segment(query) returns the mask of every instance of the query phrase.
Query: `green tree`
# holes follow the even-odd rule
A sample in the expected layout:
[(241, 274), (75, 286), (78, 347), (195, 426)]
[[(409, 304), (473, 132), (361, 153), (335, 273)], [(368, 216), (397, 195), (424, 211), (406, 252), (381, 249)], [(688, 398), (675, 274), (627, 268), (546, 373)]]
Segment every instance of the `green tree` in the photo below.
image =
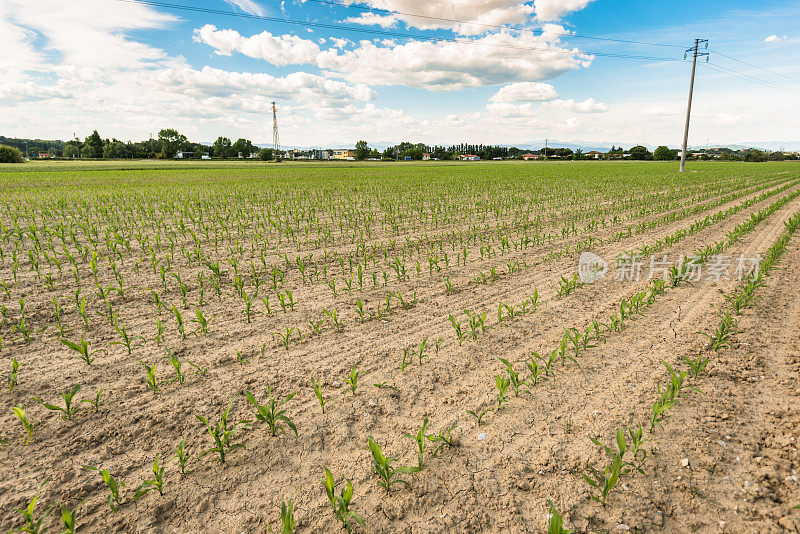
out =
[(158, 134), (158, 139), (161, 143), (161, 156), (164, 158), (173, 158), (183, 145), (187, 143), (187, 138), (174, 129), (161, 129)]
[(361, 161), (365, 159), (369, 156), (370, 150), (367, 141), (359, 140), (355, 145), (355, 159)]
[(80, 152), (82, 158), (97, 158), (98, 154), (95, 149), (93, 145), (86, 142)]
[(240, 138), (232, 145), (232, 157), (238, 156), (246, 158), (249, 158), (252, 153), (256, 151), (253, 145), (250, 141), (246, 139)]
[(214, 142), (213, 147), (214, 156), (221, 158), (228, 158), (232, 156), (233, 152), (232, 145), (230, 139), (223, 137), (218, 137), (218, 139)]
[(84, 149), (88, 146), (91, 147), (91, 150), (86, 152), (91, 154), (93, 155), (84, 155), (82, 150), (81, 154), (83, 157), (98, 158), (102, 156), (104, 144), (97, 130), (94, 130), (90, 136), (86, 138)]
[(0, 145), (0, 163), (21, 163), (24, 161), (22, 153), (19, 149), (5, 145)]
[(274, 150), (271, 148), (264, 148), (259, 151), (259, 159), (263, 161), (269, 161), (273, 159)]
[(62, 157), (67, 158), (75, 158), (79, 156), (79, 150), (78, 146), (76, 142), (71, 141), (66, 143), (62, 151)]
[(657, 147), (653, 154), (653, 160), (670, 160), (674, 159), (676, 151), (671, 150), (666, 146), (662, 145)]
[(651, 159), (652, 155), (646, 147), (638, 145), (631, 148), (629, 152), (631, 159), (638, 160), (642, 160)]

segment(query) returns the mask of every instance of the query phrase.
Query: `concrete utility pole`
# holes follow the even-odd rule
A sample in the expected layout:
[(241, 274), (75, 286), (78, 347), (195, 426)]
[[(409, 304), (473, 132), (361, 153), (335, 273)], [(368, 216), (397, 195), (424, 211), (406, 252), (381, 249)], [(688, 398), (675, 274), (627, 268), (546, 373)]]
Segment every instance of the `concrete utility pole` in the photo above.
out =
[(695, 45), (686, 51), (684, 57), (685, 60), (688, 53), (693, 52), (693, 60), (691, 76), (690, 87), (684, 133), (682, 149), (681, 155), (680, 170), (681, 173), (685, 172), (685, 164), (687, 149), (689, 128), (692, 103), (693, 88), (695, 77), (696, 64), (698, 55), (708, 57), (708, 52), (699, 53), (698, 51), (700, 43), (705, 43), (706, 49), (708, 46), (708, 39), (695, 39)]

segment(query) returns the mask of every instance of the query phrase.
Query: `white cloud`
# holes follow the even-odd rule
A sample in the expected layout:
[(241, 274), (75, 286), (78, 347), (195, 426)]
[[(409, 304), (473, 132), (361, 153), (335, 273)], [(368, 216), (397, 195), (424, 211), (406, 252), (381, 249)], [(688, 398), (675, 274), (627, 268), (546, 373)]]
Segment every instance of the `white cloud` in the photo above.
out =
[(355, 17), (349, 17), (343, 20), (344, 23), (356, 24), (374, 26), (379, 26), (382, 28), (387, 28), (396, 26), (398, 19), (395, 15), (378, 15), (371, 12), (367, 12)]
[(770, 35), (764, 39), (764, 42), (768, 43), (772, 43), (781, 41), (786, 36), (782, 37), (781, 37), (777, 35)]
[(544, 21), (550, 21), (559, 19), (570, 13), (581, 10), (587, 6), (593, 0), (534, 0), (534, 8), (537, 19)]
[(261, 6), (252, 0), (224, 0), (225, 2), (234, 7), (236, 7), (248, 14), (259, 16), (263, 16), (267, 13)]
[(206, 44), (214, 48), (217, 54), (224, 55), (230, 55), (235, 51), (252, 58), (261, 59), (278, 66), (313, 63), (321, 50), (315, 42), (289, 34), (276, 36), (266, 31), (246, 38), (234, 29), (218, 29), (213, 25), (207, 24), (200, 28), (194, 30), (193, 38), (195, 42)]
[[(478, 1), (450, 0), (432, 2), (428, 0), (366, 0), (365, 3), (374, 8), (413, 14), (424, 16), (396, 15), (397, 19), (404, 21), (408, 26), (420, 29), (451, 29), (457, 33), (468, 35), (480, 34), (495, 29), (487, 26), (516, 25), (526, 25), (533, 14), (535, 8), (521, 0), (482, 0)], [(357, 3), (353, 0), (346, 0), (346, 4)], [(361, 23), (370, 23), (368, 18)]]
[(559, 48), (556, 39), (548, 39), (526, 33), (516, 35), (506, 30), (472, 39), (464, 39), (458, 42), (445, 41), (435, 42), (412, 41), (402, 44), (383, 41), (382, 46), (370, 41), (362, 41), (357, 49), (341, 51), (331, 49), (321, 52), (317, 64), (332, 76), (339, 76), (351, 81), (376, 85), (403, 85), (439, 91), (459, 90), (470, 87), (550, 79), (580, 67), (588, 67), (593, 58), (575, 49)]
[(608, 111), (608, 107), (604, 104), (596, 101), (592, 98), (589, 98), (578, 103), (572, 99), (564, 100), (560, 99), (542, 103), (542, 108), (549, 108), (560, 109), (580, 113), (603, 113)]
[(540, 82), (517, 82), (503, 87), (489, 99), (491, 102), (500, 103), (516, 103), (551, 100), (557, 98), (558, 94), (553, 86), (549, 84)]
[(537, 108), (534, 108), (532, 103), (527, 103), (518, 105), (504, 102), (494, 102), (487, 105), (486, 109), (491, 117), (531, 117), (537, 115)]

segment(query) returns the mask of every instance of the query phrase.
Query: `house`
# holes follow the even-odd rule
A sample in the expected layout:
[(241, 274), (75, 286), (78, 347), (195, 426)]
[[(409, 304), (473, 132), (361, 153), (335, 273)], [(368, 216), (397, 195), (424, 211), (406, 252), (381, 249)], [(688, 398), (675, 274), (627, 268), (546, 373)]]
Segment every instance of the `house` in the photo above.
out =
[(526, 161), (532, 159), (537, 159), (541, 157), (540, 155), (536, 154), (526, 153), (528, 154), (523, 154), (522, 153), (521, 158)]
[(423, 153), (422, 156), (422, 160), (427, 161), (431, 159), (431, 154), (429, 153)]
[(193, 156), (193, 152), (185, 151), (178, 150), (175, 155), (173, 159), (185, 159), (190, 158)]
[(319, 160), (327, 160), (331, 159), (331, 155), (329, 151), (325, 150), (316, 150), (316, 149), (312, 151), (312, 159)]
[(584, 154), (585, 157), (592, 159), (601, 159), (602, 155), (604, 155), (600, 152), (596, 151), (589, 151)]
[(38, 159), (48, 159), (53, 158), (56, 156), (52, 153), (47, 152), (43, 152), (41, 153), (37, 153), (35, 157)]
[(201, 155), (201, 159), (205, 160), (209, 160), (211, 159), (209, 154), (210, 153), (206, 152)]
[(460, 161), (476, 161), (480, 160), (480, 157), (476, 155), (468, 154), (461, 154), (457, 156)]
[(332, 159), (339, 160), (355, 160), (355, 150), (349, 149), (333, 149), (333, 155)]

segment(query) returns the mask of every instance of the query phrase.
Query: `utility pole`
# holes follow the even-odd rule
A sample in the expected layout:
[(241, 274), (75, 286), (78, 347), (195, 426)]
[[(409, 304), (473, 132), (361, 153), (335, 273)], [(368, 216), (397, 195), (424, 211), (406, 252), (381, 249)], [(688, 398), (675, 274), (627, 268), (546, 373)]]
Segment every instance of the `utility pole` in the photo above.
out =
[(687, 149), (689, 128), (692, 103), (693, 88), (695, 77), (696, 64), (698, 55), (702, 56), (706, 56), (708, 61), (708, 52), (699, 53), (698, 51), (700, 43), (705, 43), (705, 47), (708, 47), (708, 39), (695, 39), (695, 43), (693, 47), (685, 51), (684, 58), (685, 60), (688, 53), (693, 52), (693, 59), (689, 94), (683, 141), (681, 156), (680, 169), (681, 173), (685, 172), (685, 164)]

